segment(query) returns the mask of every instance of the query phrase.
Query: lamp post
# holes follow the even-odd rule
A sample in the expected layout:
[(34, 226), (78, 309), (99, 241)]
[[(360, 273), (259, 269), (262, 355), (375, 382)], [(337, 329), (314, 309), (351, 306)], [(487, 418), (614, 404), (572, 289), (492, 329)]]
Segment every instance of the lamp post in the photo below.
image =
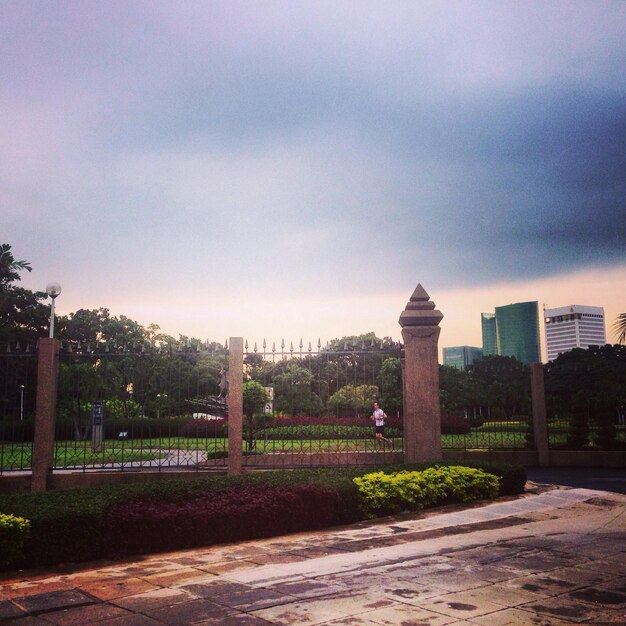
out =
[(46, 287), (46, 291), (47, 295), (51, 297), (51, 307), (50, 326), (50, 330), (49, 337), (52, 338), (54, 337), (54, 331), (55, 309), (55, 300), (60, 294), (62, 290), (60, 284), (56, 283), (49, 283)]
[(19, 388), (20, 392), (20, 421), (24, 420), (23, 419), (24, 407), (24, 392), (25, 386), (21, 384)]

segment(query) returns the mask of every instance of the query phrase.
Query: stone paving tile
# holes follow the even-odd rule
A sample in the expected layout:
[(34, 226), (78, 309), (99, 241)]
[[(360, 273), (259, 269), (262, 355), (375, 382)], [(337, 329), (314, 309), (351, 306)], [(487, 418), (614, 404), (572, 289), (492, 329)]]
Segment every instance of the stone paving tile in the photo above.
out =
[(108, 622), (113, 619), (121, 617), (129, 617), (129, 612), (119, 607), (104, 603), (103, 604), (91, 605), (47, 613), (42, 617), (47, 621), (53, 624), (64, 626), (83, 626), (87, 624), (94, 624), (98, 622)]
[(142, 612), (149, 617), (153, 618), (159, 622), (176, 626), (183, 624), (196, 624), (208, 620), (222, 620), (226, 617), (235, 613), (232, 609), (214, 603), (205, 599), (197, 599), (195, 600), (149, 609), (143, 609)]
[(485, 592), (479, 593), (475, 590), (472, 592), (465, 591), (432, 598), (420, 602), (421, 607), (432, 612), (445, 615), (459, 619), (471, 620), (473, 618), (500, 611), (504, 606), (488, 600), (488, 596)]
[(255, 615), (269, 621), (274, 624), (291, 626), (295, 624), (319, 624), (334, 620), (343, 619), (350, 616), (362, 616), (366, 618), (368, 612), (397, 603), (383, 597), (357, 593), (328, 598), (299, 601), (253, 612)]
[(65, 590), (14, 598), (14, 602), (30, 614), (34, 615), (42, 613), (72, 607), (95, 603), (93, 599), (77, 590)]
[(94, 582), (80, 585), (81, 590), (101, 600), (110, 600), (136, 594), (159, 588), (155, 584), (145, 581), (140, 578), (134, 577), (135, 578), (118, 579), (98, 584)]
[(163, 588), (112, 600), (111, 603), (126, 609), (133, 611), (144, 611), (144, 609), (151, 609), (174, 604), (180, 602), (187, 602), (197, 597), (183, 589), (173, 589)]
[(271, 590), (291, 598), (301, 600), (315, 598), (348, 592), (352, 588), (344, 584), (328, 584), (319, 580), (314, 580), (304, 579), (275, 585), (271, 587)]
[[(510, 608), (474, 618), (473, 617), (470, 623), (481, 626), (566, 626), (571, 626), (572, 621), (564, 621), (555, 617), (543, 616), (539, 618), (526, 611), (514, 608)], [(456, 622), (450, 626), (458, 626)]]
[(376, 624), (388, 626), (396, 626), (400, 624), (409, 624), (413, 625), (422, 624), (430, 626), (445, 626), (456, 622), (458, 618), (443, 615), (430, 611), (422, 607), (405, 604), (396, 604), (369, 612), (363, 615)]
[(43, 616), (30, 616), (22, 618), (10, 619), (2, 622), (2, 626), (50, 626), (52, 622), (45, 620)]
[(125, 616), (112, 619), (106, 621), (102, 626), (162, 626), (163, 622), (156, 620), (144, 615), (132, 613)]
[(379, 623), (373, 621), (368, 618), (364, 615), (356, 615), (325, 622), (325, 626), (379, 626)]
[(0, 603), (0, 621), (11, 618), (20, 617), (27, 615), (24, 611), (12, 603), (7, 600), (2, 600)]
[(527, 591), (545, 597), (559, 596), (578, 587), (578, 584), (569, 580), (554, 577), (549, 574), (530, 574), (532, 575), (522, 576), (499, 583), (500, 586), (507, 587), (517, 590)]
[(307, 560), (305, 556), (302, 556), (292, 552), (287, 552), (283, 553), (271, 553), (261, 554), (248, 558), (256, 564), (261, 565), (275, 563), (284, 563), (297, 562)]
[(169, 586), (180, 585), (188, 581), (195, 579), (204, 579), (212, 577), (212, 575), (202, 570), (194, 568), (187, 567), (185, 568), (140, 577), (145, 581), (153, 585), (162, 587)]
[(0, 600), (10, 599), (17, 596), (24, 597), (30, 595), (37, 595), (44, 593), (62, 591), (67, 591), (72, 589), (76, 586), (66, 581), (52, 580), (42, 580), (34, 579), (18, 582), (14, 582), (0, 588)]
[[(610, 571), (617, 575), (626, 576), (626, 551), (613, 556), (593, 561), (588, 564), (588, 567), (600, 570), (601, 571)], [(623, 545), (626, 545), (625, 541)]]
[(242, 560), (237, 561), (225, 561), (214, 563), (208, 563), (205, 565), (197, 566), (197, 568), (210, 574), (217, 575), (244, 569), (250, 569), (255, 567), (258, 565), (252, 561)]
[[(584, 602), (576, 602), (569, 598), (560, 597), (546, 598), (537, 602), (531, 602), (518, 607), (522, 610), (542, 615), (547, 615), (556, 618), (576, 623), (587, 622), (598, 625), (597, 617), (599, 609)], [(600, 610), (605, 609), (603, 606)]]
[(626, 593), (616, 589), (609, 584), (604, 584), (575, 590), (568, 593), (568, 596), (576, 600), (602, 607), (624, 609), (626, 608)]

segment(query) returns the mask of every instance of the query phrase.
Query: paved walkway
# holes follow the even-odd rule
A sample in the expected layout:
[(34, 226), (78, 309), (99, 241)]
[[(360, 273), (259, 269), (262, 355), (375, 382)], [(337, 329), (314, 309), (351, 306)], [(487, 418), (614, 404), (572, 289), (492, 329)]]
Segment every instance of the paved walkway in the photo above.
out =
[(125, 563), (98, 564), (64, 573), (25, 573), (0, 582), (0, 621), (22, 625), (63, 624), (121, 626), (172, 624), (248, 624), (419, 625), (497, 625), (626, 624), (626, 495), (591, 490), (558, 488), (525, 493), (523, 497), (484, 505), (411, 514), (330, 530), (152, 556)]

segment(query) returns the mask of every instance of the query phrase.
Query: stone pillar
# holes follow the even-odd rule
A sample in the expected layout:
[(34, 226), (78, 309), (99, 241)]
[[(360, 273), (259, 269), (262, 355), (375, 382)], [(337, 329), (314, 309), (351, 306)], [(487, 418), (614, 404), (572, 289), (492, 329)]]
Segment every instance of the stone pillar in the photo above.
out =
[(440, 332), (439, 324), (444, 315), (437, 309), (422, 286), (418, 284), (399, 320), (401, 326), (404, 345), (404, 427), (405, 463), (442, 460), (441, 437), (441, 424), (439, 388), (438, 340)]
[(532, 410), (533, 432), (535, 447), (538, 454), (538, 461), (540, 466), (545, 467), (549, 466), (549, 449), (547, 433), (547, 425), (544, 380), (544, 372), (542, 363), (531, 363), (530, 367), (531, 375)]
[(50, 338), (40, 338), (38, 348), (38, 363), (35, 426), (31, 466), (32, 470), (31, 491), (36, 492), (45, 491), (47, 487), (48, 477), (52, 473), (54, 448), (55, 417), (59, 361), (60, 341)]
[(242, 468), (243, 420), (243, 338), (237, 337), (230, 337), (229, 343), (228, 391), (228, 475), (241, 474)]

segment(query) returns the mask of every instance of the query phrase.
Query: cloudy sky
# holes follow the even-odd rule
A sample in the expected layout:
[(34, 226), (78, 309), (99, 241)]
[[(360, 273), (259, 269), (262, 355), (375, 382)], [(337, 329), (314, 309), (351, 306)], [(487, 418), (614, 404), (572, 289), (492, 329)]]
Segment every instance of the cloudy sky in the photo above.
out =
[(548, 306), (583, 304), (605, 306), (609, 322), (626, 307), (626, 2), (601, 1), (323, 1), (58, 1), (2, 0), (0, 14), (0, 240), (11, 243), (16, 257), (33, 263), (22, 285), (38, 290), (54, 279), (64, 287), (57, 302), (59, 313), (103, 306), (146, 324), (156, 321), (166, 332), (222, 341), (229, 336), (307, 341), (370, 331), (400, 339), (398, 316), (417, 283), (422, 283), (443, 314), (441, 345), (480, 344), (480, 312), (515, 301), (536, 300)]

